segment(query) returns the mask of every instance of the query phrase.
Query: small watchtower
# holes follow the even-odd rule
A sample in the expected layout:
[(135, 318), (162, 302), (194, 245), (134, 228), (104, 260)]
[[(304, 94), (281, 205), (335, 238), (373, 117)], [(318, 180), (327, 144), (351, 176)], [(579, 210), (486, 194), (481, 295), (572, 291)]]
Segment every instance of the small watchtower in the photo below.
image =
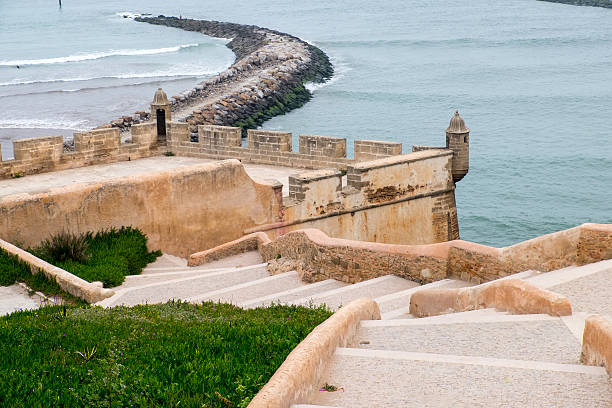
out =
[(457, 109), (450, 121), (449, 126), (446, 130), (446, 148), (452, 150), (454, 153), (452, 161), (452, 171), (453, 179), (455, 183), (461, 180), (469, 171), (469, 134), (470, 130), (466, 126)]
[(160, 88), (158, 88), (154, 96), (153, 102), (150, 104), (151, 108), (151, 120), (156, 123), (157, 134), (158, 142), (162, 143), (166, 143), (167, 128), (166, 123), (171, 121), (171, 105), (165, 92)]

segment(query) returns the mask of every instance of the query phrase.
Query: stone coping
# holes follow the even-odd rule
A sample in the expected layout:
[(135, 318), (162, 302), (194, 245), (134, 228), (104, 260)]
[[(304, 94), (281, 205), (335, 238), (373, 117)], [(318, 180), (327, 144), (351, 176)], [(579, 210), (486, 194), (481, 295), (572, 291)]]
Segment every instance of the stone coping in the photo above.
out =
[(407, 164), (418, 161), (430, 159), (431, 158), (445, 156), (454, 154), (452, 150), (447, 149), (443, 150), (437, 150), (413, 152), (401, 155), (392, 156), (374, 160), (356, 163), (350, 168), (357, 172), (364, 172), (369, 170), (387, 167), (405, 163)]
[(189, 256), (188, 261), (188, 266), (196, 266), (204, 264), (231, 256), (247, 252), (254, 250), (258, 250), (261, 245), (271, 242), (268, 236), (262, 232), (257, 232), (242, 237), (238, 239), (207, 250), (195, 253)]
[[(377, 243), (334, 238), (317, 229), (303, 229), (290, 232), (269, 242), (264, 242), (262, 237), (257, 246), (264, 260), (268, 261), (279, 255), (301, 261), (307, 267), (321, 272), (321, 278), (332, 278), (354, 283), (380, 276), (391, 274), (423, 283), (451, 277), (481, 283), (493, 280), (526, 270), (532, 269), (545, 272), (573, 265), (582, 265), (612, 258), (612, 224), (584, 224), (574, 228), (542, 236), (507, 247), (497, 248), (460, 240), (424, 245), (404, 245)], [(218, 249), (212, 248), (210, 252), (215, 253)]]
[(351, 344), (358, 330), (362, 320), (380, 320), (380, 311), (377, 303), (371, 299), (363, 298), (349, 303), (315, 328), (290, 354), (268, 382), (253, 399), (247, 407), (252, 408), (288, 408), (293, 404), (305, 400), (312, 390), (317, 387), (326, 365), (335, 352), (337, 347), (345, 347)]
[(415, 292), (410, 299), (410, 313), (417, 317), (424, 317), (489, 308), (494, 308), (501, 311), (507, 311), (513, 314), (547, 314), (553, 316), (567, 316), (572, 314), (571, 304), (566, 297), (538, 287), (519, 279), (504, 279), (490, 284), (484, 284), (472, 287), (452, 289), (426, 289)]
[(593, 315), (586, 319), (583, 335), (581, 361), (585, 364), (589, 365), (604, 366), (609, 375), (612, 377), (612, 322), (601, 316), (597, 315)]
[(333, 169), (323, 169), (321, 170), (315, 170), (300, 172), (290, 177), (294, 179), (303, 182), (309, 182), (321, 180), (339, 176), (343, 175), (339, 170)]
[(12, 255), (16, 256), (30, 266), (33, 274), (41, 272), (45, 274), (45, 276), (54, 281), (64, 290), (74, 296), (82, 299), (89, 303), (94, 303), (114, 295), (114, 291), (110, 289), (106, 289), (101, 287), (96, 284), (88, 282), (64, 270), (38, 258), (26, 251), (0, 239), (0, 247)]

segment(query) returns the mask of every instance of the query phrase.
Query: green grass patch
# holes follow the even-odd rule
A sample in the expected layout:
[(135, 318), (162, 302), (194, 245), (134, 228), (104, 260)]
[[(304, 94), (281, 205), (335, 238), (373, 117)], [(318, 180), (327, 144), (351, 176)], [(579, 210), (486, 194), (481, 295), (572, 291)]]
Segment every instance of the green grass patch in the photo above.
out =
[(70, 304), (76, 304), (80, 305), (85, 304), (85, 302), (63, 291), (55, 281), (48, 278), (41, 271), (34, 275), (31, 272), (30, 266), (21, 260), (16, 256), (10, 254), (3, 249), (0, 249), (0, 286), (8, 286), (18, 282), (23, 282), (31, 289), (35, 291), (39, 291), (49, 296), (61, 297)]
[(95, 234), (89, 233), (77, 236), (65, 233), (56, 235), (45, 241), (39, 246), (30, 250), (36, 256), (90, 282), (95, 281), (102, 281), (105, 287), (113, 287), (122, 284), (127, 275), (139, 274), (145, 266), (161, 255), (161, 251), (149, 252), (146, 245), (148, 239), (140, 230), (128, 227), (101, 231)]
[(328, 310), (299, 307), (275, 306), (263, 309), (245, 310), (226, 304), (207, 303), (200, 305), (172, 302), (167, 304), (111, 308), (70, 308), (48, 307), (33, 311), (18, 312), (0, 319), (0, 406), (15, 407), (46, 407), (50, 406), (81, 407), (137, 406), (142, 407), (245, 407), (281, 364), (289, 353), (314, 327), (331, 315)]

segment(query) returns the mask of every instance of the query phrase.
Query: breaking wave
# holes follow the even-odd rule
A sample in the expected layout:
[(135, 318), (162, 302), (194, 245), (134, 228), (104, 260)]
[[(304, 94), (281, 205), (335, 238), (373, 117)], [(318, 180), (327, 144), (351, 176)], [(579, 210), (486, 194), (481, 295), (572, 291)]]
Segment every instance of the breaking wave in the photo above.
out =
[(0, 66), (15, 66), (38, 65), (55, 64), (86, 61), (118, 56), (130, 56), (151, 55), (177, 52), (183, 49), (197, 47), (201, 45), (198, 43), (193, 43), (170, 47), (147, 49), (127, 49), (113, 50), (105, 52), (99, 52), (86, 54), (74, 55), (63, 57), (58, 57), (42, 59), (17, 60), (5, 61), (0, 61)]

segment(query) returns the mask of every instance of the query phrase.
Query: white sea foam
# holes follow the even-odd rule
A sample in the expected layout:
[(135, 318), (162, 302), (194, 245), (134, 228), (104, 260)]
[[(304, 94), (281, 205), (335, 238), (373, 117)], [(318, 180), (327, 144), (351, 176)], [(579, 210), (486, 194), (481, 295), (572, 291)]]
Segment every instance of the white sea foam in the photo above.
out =
[(91, 128), (86, 120), (69, 120), (71, 119), (61, 120), (33, 118), (31, 119), (14, 119), (0, 120), (0, 128), (23, 129), (23, 128), (46, 129), (70, 129), (80, 131)]
[(0, 86), (8, 86), (25, 85), (49, 83), (56, 83), (77, 82), (107, 79), (132, 79), (155, 78), (191, 77), (198, 77), (208, 75), (212, 75), (221, 71), (226, 68), (221, 66), (219, 70), (189, 71), (158, 71), (139, 73), (129, 73), (104, 76), (80, 77), (31, 80), (16, 80), (8, 82), (0, 83)]
[(182, 49), (190, 48), (199, 46), (199, 43), (193, 43), (169, 47), (150, 49), (127, 49), (113, 50), (105, 52), (98, 52), (94, 53), (73, 55), (62, 57), (58, 57), (42, 59), (18, 60), (4, 61), (0, 61), (0, 66), (14, 66), (37, 65), (54, 64), (74, 62), (79, 62), (117, 56), (135, 56), (160, 54), (176, 52)]
[(332, 77), (328, 80), (322, 83), (317, 83), (309, 82), (304, 85), (307, 90), (313, 92), (337, 82), (343, 78), (348, 72), (352, 70), (350, 66), (340, 58), (335, 56), (331, 56), (330, 60), (334, 68), (334, 73)]
[(125, 12), (121, 12), (115, 13), (115, 15), (124, 18), (129, 19), (133, 19), (138, 17), (147, 16), (151, 16), (151, 14), (145, 13), (141, 14), (141, 13), (130, 12), (124, 11)]

